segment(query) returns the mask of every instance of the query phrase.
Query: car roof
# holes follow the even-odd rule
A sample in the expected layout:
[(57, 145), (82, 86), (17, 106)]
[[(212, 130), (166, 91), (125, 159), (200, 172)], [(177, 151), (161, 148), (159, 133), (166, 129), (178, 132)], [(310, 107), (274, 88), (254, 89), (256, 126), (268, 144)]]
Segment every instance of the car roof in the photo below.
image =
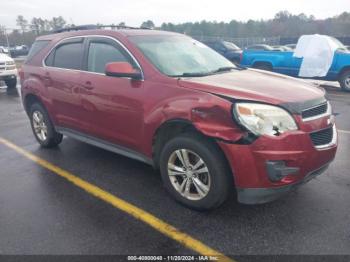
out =
[(224, 42), (224, 40), (217, 39), (215, 40), (202, 40), (202, 42), (207, 42), (210, 43), (208, 42), (213, 43), (220, 42)]
[(115, 37), (122, 36), (126, 37), (133, 36), (157, 36), (155, 35), (162, 36), (183, 36), (183, 34), (165, 31), (158, 30), (142, 29), (122, 29), (112, 30), (98, 29), (94, 29), (92, 30), (80, 30), (57, 33), (41, 36), (36, 39), (39, 40), (47, 40), (62, 39), (70, 37), (78, 36), (95, 35), (99, 35), (104, 36), (102, 35), (111, 36), (117, 36)]
[(255, 44), (253, 45), (248, 46), (250, 47), (271, 47), (269, 45), (263, 44)]

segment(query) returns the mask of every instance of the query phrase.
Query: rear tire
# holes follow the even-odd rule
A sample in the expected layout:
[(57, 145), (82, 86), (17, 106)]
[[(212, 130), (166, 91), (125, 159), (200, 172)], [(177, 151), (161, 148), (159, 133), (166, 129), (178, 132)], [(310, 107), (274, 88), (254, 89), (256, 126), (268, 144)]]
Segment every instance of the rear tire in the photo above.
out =
[(8, 89), (12, 89), (16, 88), (17, 83), (17, 79), (15, 78), (13, 79), (5, 80), (5, 83)]
[(41, 146), (45, 148), (51, 148), (56, 146), (62, 142), (63, 136), (62, 134), (56, 132), (47, 112), (43, 106), (39, 103), (33, 103), (30, 108), (30, 120), (33, 133), (36, 139)]
[[(172, 139), (166, 143), (161, 153), (160, 160), (160, 169), (163, 182), (166, 188), (175, 200), (188, 207), (198, 210), (207, 210), (215, 208), (221, 205), (228, 197), (234, 186), (232, 174), (223, 153), (218, 146), (207, 138), (197, 133), (184, 133)], [(186, 154), (189, 158), (188, 165), (182, 165), (183, 162), (186, 162)], [(177, 157), (179, 153), (182, 157)], [(199, 166), (198, 163), (204, 163)], [(187, 183), (189, 184), (187, 191)]]
[(350, 70), (347, 70), (345, 71), (340, 75), (339, 80), (340, 85), (343, 91), (350, 92)]

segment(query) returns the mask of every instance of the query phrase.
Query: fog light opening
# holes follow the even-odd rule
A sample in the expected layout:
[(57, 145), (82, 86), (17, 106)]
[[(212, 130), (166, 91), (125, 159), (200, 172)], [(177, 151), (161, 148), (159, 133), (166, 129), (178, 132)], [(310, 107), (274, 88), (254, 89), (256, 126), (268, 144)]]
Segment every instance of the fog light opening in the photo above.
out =
[(299, 172), (300, 168), (296, 167), (287, 167), (285, 161), (281, 160), (277, 160), (279, 161), (267, 161), (266, 164), (267, 173), (269, 178), (272, 182), (276, 182), (281, 180), (285, 177), (289, 175), (297, 174)]

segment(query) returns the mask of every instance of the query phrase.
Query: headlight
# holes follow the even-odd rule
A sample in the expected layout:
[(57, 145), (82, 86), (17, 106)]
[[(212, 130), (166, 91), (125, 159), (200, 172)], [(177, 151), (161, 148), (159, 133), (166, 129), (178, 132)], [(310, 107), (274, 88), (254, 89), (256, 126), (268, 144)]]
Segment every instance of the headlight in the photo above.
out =
[(287, 131), (292, 130), (297, 130), (298, 128), (292, 116), (285, 110), (279, 107), (264, 104), (252, 103), (235, 103), (235, 114), (242, 125), (256, 135), (264, 135), (277, 136)]

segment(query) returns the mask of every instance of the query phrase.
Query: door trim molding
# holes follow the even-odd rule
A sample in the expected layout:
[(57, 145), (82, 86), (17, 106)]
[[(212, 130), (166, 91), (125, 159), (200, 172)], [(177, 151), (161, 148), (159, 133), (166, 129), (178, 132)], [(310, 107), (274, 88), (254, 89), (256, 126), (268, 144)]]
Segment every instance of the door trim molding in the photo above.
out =
[(82, 133), (78, 131), (63, 127), (57, 126), (55, 126), (55, 130), (60, 133), (64, 135), (80, 141), (106, 150), (140, 161), (153, 166), (154, 164), (153, 160), (143, 154), (125, 147), (104, 140), (99, 138)]

